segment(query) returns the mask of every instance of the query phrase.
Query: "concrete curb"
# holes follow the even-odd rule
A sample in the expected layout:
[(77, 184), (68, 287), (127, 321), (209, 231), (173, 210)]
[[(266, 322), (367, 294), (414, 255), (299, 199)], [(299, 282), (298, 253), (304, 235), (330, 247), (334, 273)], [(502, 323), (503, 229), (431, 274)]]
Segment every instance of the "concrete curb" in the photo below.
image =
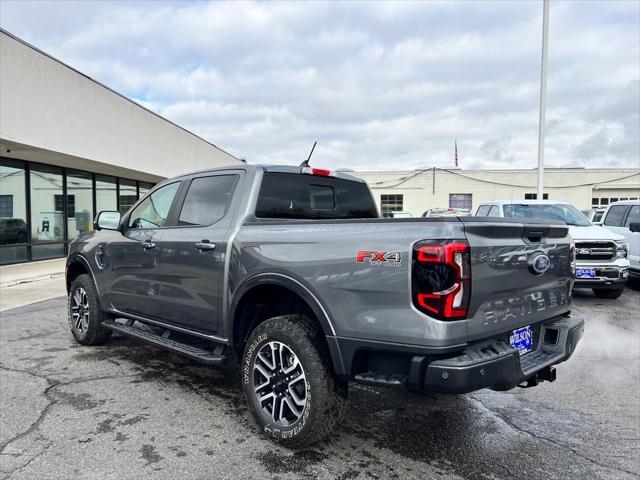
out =
[(63, 277), (64, 275), (64, 271), (60, 272), (55, 272), (33, 277), (19, 279), (13, 280), (6, 282), (0, 282), (0, 288), (5, 288), (14, 286), (26, 283), (30, 283), (49, 279)]

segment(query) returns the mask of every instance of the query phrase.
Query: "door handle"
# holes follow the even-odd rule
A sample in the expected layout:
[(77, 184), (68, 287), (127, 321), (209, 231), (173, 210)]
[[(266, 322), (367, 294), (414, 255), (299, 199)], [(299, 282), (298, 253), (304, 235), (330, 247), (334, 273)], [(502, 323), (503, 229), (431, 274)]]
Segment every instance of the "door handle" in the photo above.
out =
[(195, 248), (201, 251), (209, 251), (214, 250), (216, 246), (214, 243), (210, 243), (209, 241), (203, 241), (195, 244)]
[(151, 242), (143, 242), (142, 245), (143, 249), (147, 250), (152, 249), (156, 247), (156, 244)]

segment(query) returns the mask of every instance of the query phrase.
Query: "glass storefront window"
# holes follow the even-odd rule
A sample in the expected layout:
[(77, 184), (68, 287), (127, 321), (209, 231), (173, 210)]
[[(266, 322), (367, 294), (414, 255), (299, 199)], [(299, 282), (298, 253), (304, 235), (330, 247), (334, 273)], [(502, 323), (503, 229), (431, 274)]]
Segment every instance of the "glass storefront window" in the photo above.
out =
[[(37, 165), (31, 165), (30, 177), (31, 225), (32, 259), (38, 259), (64, 255), (64, 233), (65, 227), (63, 193), (63, 180), (62, 169), (53, 166)], [(50, 245), (37, 246), (45, 243)]]
[(11, 263), (27, 260), (27, 245), (7, 247), (8, 245), (27, 244), (28, 238), (26, 201), (25, 174), (24, 165), (20, 162), (2, 158), (0, 162), (0, 264)]
[(152, 188), (153, 184), (99, 174), (70, 169), (66, 170), (60, 167), (0, 157), (0, 265), (42, 259), (62, 257), (66, 254), (66, 244), (77, 238), (82, 233), (92, 230), (96, 213), (106, 210), (126, 212), (138, 199), (138, 192), (143, 196)]
[(119, 200), (120, 212), (124, 214), (137, 200), (137, 190), (136, 181), (132, 180), (120, 179), (119, 182)]
[(117, 211), (117, 199), (116, 178), (102, 175), (96, 175), (96, 214), (103, 210), (112, 211)]
[(143, 198), (154, 185), (150, 183), (143, 182), (139, 182), (139, 198)]
[(93, 208), (92, 178), (90, 173), (70, 170), (67, 175), (67, 222), (68, 240), (76, 239), (80, 233), (88, 231), (92, 229), (92, 223), (94, 215)]

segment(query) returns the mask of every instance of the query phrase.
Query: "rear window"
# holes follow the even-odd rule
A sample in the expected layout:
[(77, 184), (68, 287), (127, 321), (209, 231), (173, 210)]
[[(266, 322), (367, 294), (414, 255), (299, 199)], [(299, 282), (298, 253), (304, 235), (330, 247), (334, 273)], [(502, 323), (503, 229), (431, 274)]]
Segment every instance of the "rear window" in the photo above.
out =
[(268, 172), (264, 174), (256, 208), (256, 216), (260, 218), (319, 219), (337, 219), (378, 218), (378, 212), (371, 194), (366, 184), (337, 178), (298, 174)]

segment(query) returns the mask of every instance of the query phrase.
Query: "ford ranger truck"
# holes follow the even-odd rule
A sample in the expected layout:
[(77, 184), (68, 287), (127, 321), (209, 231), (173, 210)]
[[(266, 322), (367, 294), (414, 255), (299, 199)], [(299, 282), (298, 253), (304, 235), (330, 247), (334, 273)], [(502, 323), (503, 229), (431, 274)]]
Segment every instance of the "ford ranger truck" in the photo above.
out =
[(550, 200), (503, 200), (485, 203), (479, 206), (475, 216), (503, 217), (528, 221), (534, 218), (549, 220), (564, 221), (569, 227), (569, 233), (575, 243), (576, 259), (574, 289), (591, 289), (597, 298), (616, 299), (622, 295), (629, 276), (629, 243), (623, 235), (602, 227), (594, 225), (570, 203)]
[(583, 334), (584, 319), (571, 314), (572, 244), (566, 225), (560, 223), (471, 217), (381, 219), (368, 185), (354, 176), (307, 167), (243, 165), (188, 174), (159, 183), (125, 214), (103, 211), (96, 216), (94, 228), (71, 243), (66, 272), (69, 325), (74, 338), (82, 345), (104, 344), (114, 331), (159, 346), (209, 365), (219, 365), (235, 356), (240, 362), (242, 384), (249, 409), (267, 436), (293, 448), (305, 447), (325, 438), (340, 423), (345, 411), (349, 382), (427, 392), (463, 393), (485, 388), (504, 390), (556, 379), (554, 366), (570, 358)]

